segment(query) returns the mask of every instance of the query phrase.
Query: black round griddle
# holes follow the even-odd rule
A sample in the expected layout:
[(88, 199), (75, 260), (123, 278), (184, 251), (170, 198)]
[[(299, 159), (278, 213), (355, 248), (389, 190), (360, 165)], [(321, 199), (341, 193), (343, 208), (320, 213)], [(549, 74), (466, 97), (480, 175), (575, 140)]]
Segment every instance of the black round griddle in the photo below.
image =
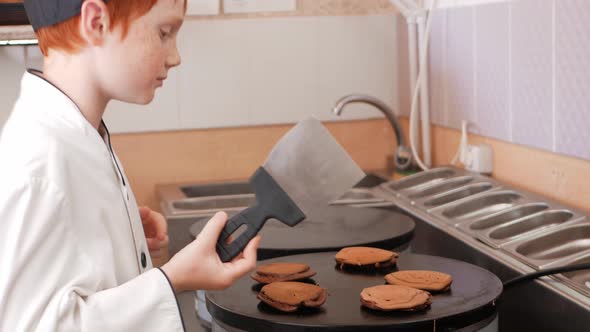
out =
[[(336, 268), (334, 258), (335, 252), (324, 252), (283, 257), (270, 260), (267, 262), (300, 262), (308, 264), (318, 274), (312, 278), (317, 284), (327, 289), (329, 295), (325, 304), (318, 309), (306, 309), (297, 313), (282, 313), (259, 301), (256, 296), (261, 286), (248, 276), (242, 278), (226, 291), (206, 292), (207, 308), (215, 320), (241, 330), (252, 331), (431, 331), (448, 331), (474, 324), (496, 314), (495, 301), (502, 293), (502, 283), (494, 274), (477, 266), (456, 260), (433, 256), (404, 253), (400, 255), (396, 268), (374, 274), (343, 272)], [(433, 295), (431, 308), (421, 312), (379, 312), (360, 306), (360, 292), (364, 288), (385, 283), (384, 274), (397, 270), (410, 270), (412, 269), (441, 271), (449, 274), (454, 278), (450, 291)]]
[[(409, 217), (396, 212), (381, 209), (363, 208), (356, 208), (344, 206), (328, 206), (314, 212), (313, 216), (309, 217), (292, 228), (274, 219), (268, 220), (260, 232), (262, 238), (257, 257), (261, 260), (283, 256), (306, 253), (338, 250), (347, 246), (370, 246), (388, 249), (396, 248), (411, 241), (415, 225)], [(190, 228), (191, 235), (196, 236), (205, 227), (205, 222), (198, 222)]]

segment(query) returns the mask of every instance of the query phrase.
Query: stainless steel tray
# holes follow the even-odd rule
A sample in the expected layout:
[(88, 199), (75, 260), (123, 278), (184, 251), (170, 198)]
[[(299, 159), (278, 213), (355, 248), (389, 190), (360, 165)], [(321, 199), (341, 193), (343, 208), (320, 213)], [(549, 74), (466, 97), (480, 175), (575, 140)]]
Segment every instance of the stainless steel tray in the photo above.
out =
[(466, 233), (474, 236), (478, 235), (480, 231), (486, 231), (490, 229), (533, 214), (549, 209), (549, 205), (545, 203), (525, 203), (527, 204), (518, 205), (506, 210), (495, 213), (481, 218), (460, 223), (457, 227)]
[(427, 210), (435, 209), (448, 204), (470, 197), (472, 197), (478, 194), (489, 191), (495, 188), (493, 184), (489, 182), (475, 182), (455, 189), (422, 199), (415, 202), (416, 206), (423, 208)]
[(422, 190), (416, 191), (408, 195), (408, 198), (412, 200), (417, 200), (436, 195), (444, 193), (464, 186), (472, 183), (477, 179), (473, 176), (467, 175), (465, 176), (459, 176), (453, 177), (443, 180), (428, 187)]
[(582, 218), (574, 223), (547, 230), (519, 240), (501, 247), (500, 249), (532, 267), (536, 269), (542, 269), (551, 266), (556, 266), (576, 256), (590, 251), (590, 223), (586, 218)]
[(527, 236), (531, 236), (537, 233), (547, 231), (558, 226), (574, 223), (579, 220), (585, 217), (570, 210), (562, 209), (552, 209), (538, 212), (534, 214), (517, 219), (507, 223), (478, 233), (477, 238), (497, 248), (510, 243)]
[(403, 196), (408, 196), (426, 189), (436, 185), (447, 179), (461, 175), (465, 175), (466, 172), (457, 168), (447, 167), (441, 167), (415, 174), (402, 179), (401, 180), (391, 181), (381, 184), (381, 187), (385, 190), (395, 195), (399, 194), (401, 196), (403, 191)]
[(428, 211), (449, 224), (456, 225), (471, 220), (483, 217), (501, 211), (508, 209), (528, 201), (523, 195), (511, 190), (496, 190), (489, 192), (485, 192), (481, 194), (461, 200), (455, 203), (445, 205), (441, 207)]
[(518, 219), (549, 209), (549, 205), (541, 202), (536, 202), (534, 203), (527, 203), (515, 206), (506, 210), (500, 211), (487, 216), (472, 220), (467, 220), (458, 224), (457, 227), (465, 233), (478, 238), (481, 234), (499, 226), (506, 224)]
[[(456, 228), (501, 252), (507, 254), (536, 269), (561, 265), (570, 262), (590, 262), (590, 218), (583, 213), (531, 192), (510, 186), (491, 178), (449, 166), (429, 170), (398, 181), (392, 181), (382, 184), (374, 194), (402, 207), (411, 213), (440, 222), (442, 226)], [(555, 278), (590, 297), (590, 271), (561, 275)]]

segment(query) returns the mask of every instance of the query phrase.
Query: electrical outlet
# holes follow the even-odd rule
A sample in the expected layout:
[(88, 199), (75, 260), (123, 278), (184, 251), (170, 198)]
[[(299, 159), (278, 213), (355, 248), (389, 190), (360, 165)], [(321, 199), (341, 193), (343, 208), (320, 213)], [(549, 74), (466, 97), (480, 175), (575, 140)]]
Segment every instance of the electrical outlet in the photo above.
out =
[(296, 11), (296, 0), (224, 0), (224, 13), (244, 13), (267, 12)]
[(187, 15), (218, 15), (220, 12), (220, 0), (187, 0)]
[(493, 171), (493, 154), (492, 147), (488, 144), (479, 144), (477, 145), (468, 145), (466, 148), (465, 157), (463, 162), (467, 170), (479, 173), (486, 174), (491, 174)]

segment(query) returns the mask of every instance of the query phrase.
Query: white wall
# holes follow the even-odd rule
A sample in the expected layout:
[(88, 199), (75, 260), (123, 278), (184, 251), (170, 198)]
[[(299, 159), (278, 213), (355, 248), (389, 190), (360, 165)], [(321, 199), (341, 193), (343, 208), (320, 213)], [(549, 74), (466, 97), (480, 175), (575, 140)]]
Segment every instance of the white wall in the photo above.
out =
[[(325, 17), (307, 17), (190, 21), (185, 22), (178, 40), (183, 63), (170, 78), (154, 103), (148, 107), (151, 111), (139, 113), (140, 108), (121, 104), (113, 104), (106, 116), (115, 131), (136, 131), (166, 129), (182, 129), (289, 123), (312, 115), (324, 120), (336, 120), (329, 111), (337, 99), (346, 94), (356, 92), (374, 94), (395, 107), (397, 98), (395, 37), (396, 17), (392, 15), (375, 16)], [(347, 119), (380, 116), (376, 110), (355, 111), (352, 106), (346, 113)]]
[[(367, 93), (381, 98), (394, 108), (398, 106), (396, 15), (355, 16), (284, 17), (249, 19), (208, 20), (187, 20), (179, 37), (179, 46), (183, 62), (179, 68), (172, 71), (163, 88), (157, 92), (156, 100), (146, 107), (113, 102), (109, 106), (104, 118), (113, 132), (138, 132), (285, 123), (292, 123), (309, 116), (314, 116), (322, 120), (336, 120), (377, 117), (382, 115), (370, 106), (350, 105), (340, 118), (333, 115), (331, 109), (339, 97), (351, 93)], [(24, 67), (21, 47), (0, 47), (0, 106), (0, 122), (4, 121), (17, 94), (19, 81)], [(37, 57), (30, 51), (29, 63), (36, 67), (40, 65)]]
[(21, 78), (25, 67), (24, 60), (24, 53), (22, 47), (12, 47), (0, 47), (0, 127), (7, 119), (17, 97)]

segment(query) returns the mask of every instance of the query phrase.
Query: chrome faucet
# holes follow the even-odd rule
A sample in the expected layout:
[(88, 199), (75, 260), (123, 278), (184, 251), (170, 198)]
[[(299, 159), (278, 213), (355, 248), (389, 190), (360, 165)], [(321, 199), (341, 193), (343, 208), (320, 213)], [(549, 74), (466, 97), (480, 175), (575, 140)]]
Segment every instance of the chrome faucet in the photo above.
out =
[(373, 106), (380, 110), (383, 113), (390, 123), (395, 133), (397, 142), (397, 149), (394, 155), (394, 163), (397, 169), (402, 171), (408, 169), (412, 163), (412, 157), (411, 150), (407, 147), (404, 134), (402, 129), (398, 122), (393, 110), (382, 101), (374, 97), (368, 95), (352, 94), (343, 97), (337, 101), (333, 111), (336, 115), (340, 116), (344, 107), (350, 103), (365, 103)]

